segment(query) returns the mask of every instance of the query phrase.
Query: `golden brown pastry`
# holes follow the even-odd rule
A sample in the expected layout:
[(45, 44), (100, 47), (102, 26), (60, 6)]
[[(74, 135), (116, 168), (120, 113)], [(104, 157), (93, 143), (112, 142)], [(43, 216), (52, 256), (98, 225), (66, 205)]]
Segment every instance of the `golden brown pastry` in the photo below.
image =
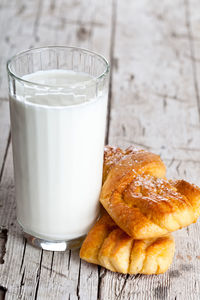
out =
[(142, 274), (157, 274), (165, 272), (171, 264), (174, 254), (175, 244), (172, 235), (167, 235), (163, 237), (144, 240), (135, 240), (129, 236), (116, 225), (109, 215), (106, 212), (95, 224), (88, 234), (80, 250), (80, 257), (88, 262), (98, 264), (112, 271), (117, 272), (133, 274), (141, 273)]
[(127, 234), (135, 239), (146, 239), (159, 237), (188, 225), (196, 221), (200, 213), (200, 188), (185, 181), (168, 181), (165, 177), (166, 170), (164, 165), (159, 156), (143, 150), (139, 150), (130, 147), (124, 151), (118, 148), (113, 148), (109, 146), (105, 148), (105, 153), (103, 179), (103, 184), (100, 201), (109, 214), (119, 227), (124, 230)]

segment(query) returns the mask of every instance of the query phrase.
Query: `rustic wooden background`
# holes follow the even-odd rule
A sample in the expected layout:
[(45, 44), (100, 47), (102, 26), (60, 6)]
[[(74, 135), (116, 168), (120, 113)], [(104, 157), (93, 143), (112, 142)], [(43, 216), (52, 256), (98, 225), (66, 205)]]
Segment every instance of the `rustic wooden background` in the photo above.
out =
[(122, 146), (135, 144), (160, 154), (168, 166), (168, 175), (172, 177), (181, 177), (200, 185), (200, 1), (194, 0), (151, 1), (145, 0), (95, 0), (0, 0), (0, 174), (0, 299), (12, 300), (19, 299), (85, 300), (144, 299), (174, 299), (179, 300), (200, 299), (200, 227), (198, 223), (176, 233), (176, 251), (173, 264), (166, 274), (157, 276), (127, 275), (116, 274), (80, 260), (78, 252), (52, 253), (38, 250), (27, 244), (20, 234), (20, 230), (16, 223), (12, 157), (7, 91), (6, 60), (12, 55), (19, 51), (32, 47), (44, 45), (71, 45), (85, 47), (105, 55), (112, 65), (111, 74), (109, 108), (109, 119), (107, 131), (107, 142)]

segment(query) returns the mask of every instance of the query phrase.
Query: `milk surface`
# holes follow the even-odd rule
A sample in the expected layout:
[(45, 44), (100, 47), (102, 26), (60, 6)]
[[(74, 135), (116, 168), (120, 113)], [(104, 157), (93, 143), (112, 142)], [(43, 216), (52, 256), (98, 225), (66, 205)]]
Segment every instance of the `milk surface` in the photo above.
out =
[[(24, 76), (25, 80), (41, 83), (55, 87), (55, 91), (51, 91), (32, 93), (28, 86), (21, 92), (19, 86), (17, 98), (10, 98), (10, 105), (12, 136), (14, 159), (15, 186), (17, 206), (17, 217), (25, 232), (41, 238), (52, 240), (68, 240), (76, 238), (86, 233), (97, 217), (98, 211), (98, 200), (101, 188), (102, 174), (104, 141), (106, 118), (107, 94), (102, 94), (98, 97), (91, 98), (89, 86), (84, 93), (77, 92), (80, 87), (80, 82), (84, 83), (92, 78), (87, 74), (61, 70), (51, 70), (49, 71), (41, 71)], [(66, 93), (62, 88), (58, 91), (57, 86), (64, 86), (69, 83), (74, 86), (73, 93)], [(79, 85), (76, 89), (77, 82)]]

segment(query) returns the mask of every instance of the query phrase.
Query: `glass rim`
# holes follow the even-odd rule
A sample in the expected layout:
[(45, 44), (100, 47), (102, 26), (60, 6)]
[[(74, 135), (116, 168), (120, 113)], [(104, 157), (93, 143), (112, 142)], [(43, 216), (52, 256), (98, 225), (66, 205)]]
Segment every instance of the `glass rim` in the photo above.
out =
[(16, 79), (16, 80), (29, 85), (37, 86), (45, 88), (51, 88), (55, 89), (60, 88), (72, 88), (72, 84), (58, 85), (58, 86), (46, 84), (39, 83), (32, 81), (27, 80), (22, 78), (22, 77), (17, 75), (16, 73), (11, 70), (11, 65), (14, 60), (14, 59), (30, 52), (39, 52), (40, 50), (49, 49), (67, 49), (83, 51), (84, 52), (95, 55), (103, 61), (105, 65), (105, 67), (104, 71), (97, 76), (93, 77), (90, 79), (83, 82), (79, 82), (75, 85), (76, 87), (83, 86), (87, 86), (91, 84), (100, 80), (107, 75), (108, 75), (110, 68), (109, 64), (107, 60), (104, 56), (99, 54), (95, 52), (84, 48), (73, 46), (56, 46), (50, 45), (52, 46), (45, 46), (33, 48), (31, 48), (27, 50), (22, 51), (12, 56), (7, 62), (7, 69), (8, 75)]

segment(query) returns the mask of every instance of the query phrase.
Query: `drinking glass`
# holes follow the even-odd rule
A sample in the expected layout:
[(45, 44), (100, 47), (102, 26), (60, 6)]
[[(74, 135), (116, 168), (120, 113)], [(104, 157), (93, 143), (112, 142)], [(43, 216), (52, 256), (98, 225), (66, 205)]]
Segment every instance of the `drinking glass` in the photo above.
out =
[(17, 219), (23, 230), (24, 235), (31, 244), (45, 250), (62, 251), (79, 247), (84, 237), (97, 218), (99, 211), (99, 197), (101, 188), (107, 107), (109, 72), (109, 65), (105, 58), (88, 50), (72, 47), (62, 47), (53, 46), (27, 50), (11, 58), (8, 62), (7, 66), (9, 82), (9, 97), (15, 185), (15, 192), (17, 208)]

